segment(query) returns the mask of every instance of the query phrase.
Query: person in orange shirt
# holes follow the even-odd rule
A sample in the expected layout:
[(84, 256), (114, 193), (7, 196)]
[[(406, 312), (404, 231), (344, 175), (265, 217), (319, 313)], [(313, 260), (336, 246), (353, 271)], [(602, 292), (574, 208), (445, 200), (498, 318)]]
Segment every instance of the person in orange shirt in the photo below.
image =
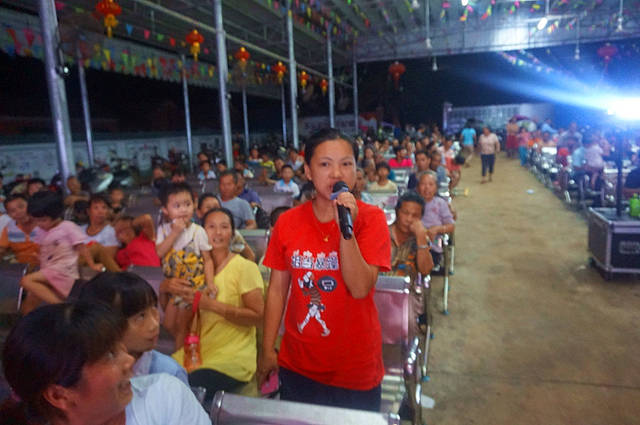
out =
[(6, 200), (4, 204), (8, 214), (12, 219), (2, 231), (0, 235), (0, 258), (9, 250), (13, 252), (16, 258), (17, 262), (33, 265), (38, 265), (38, 259), (39, 245), (33, 241), (40, 231), (32, 218), (27, 212), (27, 198), (21, 194), (10, 195)]

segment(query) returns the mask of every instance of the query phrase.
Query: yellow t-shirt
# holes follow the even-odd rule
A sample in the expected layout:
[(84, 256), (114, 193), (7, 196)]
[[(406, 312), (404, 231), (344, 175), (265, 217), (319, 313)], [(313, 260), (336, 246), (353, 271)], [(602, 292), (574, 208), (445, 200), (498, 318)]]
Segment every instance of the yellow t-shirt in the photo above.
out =
[[(225, 374), (237, 380), (244, 382), (250, 381), (256, 371), (257, 357), (256, 326), (249, 327), (233, 324), (216, 313), (200, 309), (201, 317), (201, 352), (203, 363), (199, 369), (212, 369)], [(256, 289), (263, 290), (262, 278), (256, 264), (236, 254), (215, 277), (214, 282), (218, 289), (216, 300), (237, 307), (243, 307), (242, 295)], [(179, 364), (183, 364), (184, 351), (180, 349), (172, 356)]]

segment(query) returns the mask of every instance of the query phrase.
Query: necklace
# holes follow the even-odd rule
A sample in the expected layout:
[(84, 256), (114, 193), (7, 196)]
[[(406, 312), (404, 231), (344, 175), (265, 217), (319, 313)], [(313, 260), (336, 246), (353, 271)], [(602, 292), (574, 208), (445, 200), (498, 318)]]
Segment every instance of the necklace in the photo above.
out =
[(328, 221), (330, 222), (324, 223), (320, 222), (316, 214), (316, 210), (312, 202), (312, 213), (313, 215), (312, 220), (316, 229), (319, 233), (322, 239), (325, 243), (329, 242), (329, 241), (331, 234), (326, 232), (322, 230), (321, 226), (328, 223), (330, 227), (331, 225), (330, 223), (334, 220)]

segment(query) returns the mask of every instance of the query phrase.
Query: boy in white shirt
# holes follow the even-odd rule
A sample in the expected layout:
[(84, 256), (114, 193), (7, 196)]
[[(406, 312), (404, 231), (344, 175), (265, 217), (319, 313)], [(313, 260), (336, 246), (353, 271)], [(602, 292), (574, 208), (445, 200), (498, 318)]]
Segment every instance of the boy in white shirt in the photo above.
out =
[(299, 196), (300, 191), (298, 185), (293, 181), (294, 171), (292, 166), (288, 164), (284, 164), (281, 169), (281, 174), (282, 178), (277, 181), (274, 186), (274, 191), (277, 192), (290, 193), (295, 197)]

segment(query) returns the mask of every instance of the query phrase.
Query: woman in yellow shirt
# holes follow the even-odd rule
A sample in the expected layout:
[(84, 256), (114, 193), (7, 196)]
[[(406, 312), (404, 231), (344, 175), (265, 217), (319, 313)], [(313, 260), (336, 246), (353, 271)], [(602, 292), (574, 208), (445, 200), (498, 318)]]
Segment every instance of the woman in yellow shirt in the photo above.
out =
[[(213, 208), (203, 217), (203, 225), (213, 248), (211, 252), (215, 267), (215, 288), (207, 287), (200, 301), (201, 328), (200, 333), (202, 365), (188, 375), (190, 386), (200, 386), (207, 389), (206, 402), (210, 401), (216, 392), (222, 390), (231, 391), (250, 381), (255, 373), (257, 356), (256, 327), (262, 323), (264, 307), (262, 278), (256, 264), (232, 252), (230, 248), (235, 230), (231, 212), (224, 208)], [(183, 365), (184, 351), (181, 349), (172, 356)]]

